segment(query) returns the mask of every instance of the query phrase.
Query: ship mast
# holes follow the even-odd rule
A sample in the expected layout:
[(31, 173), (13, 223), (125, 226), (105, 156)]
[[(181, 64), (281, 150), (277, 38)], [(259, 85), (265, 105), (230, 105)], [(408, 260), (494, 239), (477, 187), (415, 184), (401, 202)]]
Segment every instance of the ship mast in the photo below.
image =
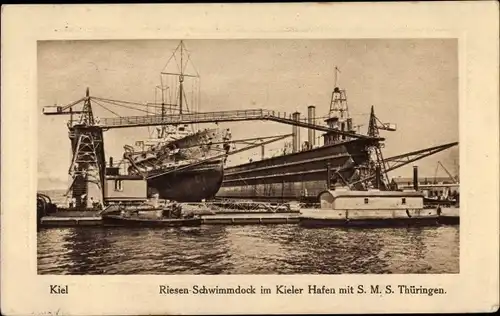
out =
[[(161, 92), (161, 108), (160, 113), (162, 122), (165, 118), (167, 113), (166, 112), (166, 105), (167, 105), (165, 101), (165, 90), (168, 90), (169, 88), (168, 86), (164, 86), (162, 77), (160, 75), (160, 85), (155, 86), (155, 104), (158, 104), (156, 103), (157, 97), (157, 91), (160, 90)], [(160, 127), (156, 127), (157, 137), (158, 139), (165, 137), (167, 127), (164, 125)], [(155, 110), (154, 114), (157, 115), (159, 111)], [(152, 135), (150, 131), (150, 133), (150, 138)]]
[[(164, 88), (162, 84), (161, 89), (162, 100), (161, 109), (161, 116), (162, 122), (165, 118), (165, 103), (164, 92)], [(159, 138), (161, 138), (165, 137), (166, 130), (166, 126), (164, 125), (163, 124), (161, 131), (161, 135), (160, 133)]]
[(334, 88), (338, 87), (337, 86), (338, 72), (340, 72), (339, 68), (336, 65), (334, 73)]
[[(184, 87), (185, 77), (195, 78), (199, 78), (198, 72), (192, 63), (189, 52), (186, 48), (182, 39), (176, 51), (180, 49), (180, 73), (164, 73), (167, 74), (174, 75), (178, 75), (179, 85), (179, 114), (183, 114), (184, 110), (184, 106), (186, 105), (186, 110), (189, 111), (189, 108), (186, 102), (186, 96)], [(194, 70), (194, 74), (184, 73), (190, 64), (192, 68), (191, 71)]]
[(183, 83), (184, 79), (183, 70), (183, 42), (182, 39), (180, 43), (181, 53), (180, 73), (179, 78), (179, 87), (180, 91), (179, 96), (179, 114), (182, 114), (183, 104)]
[[(166, 109), (174, 110), (173, 107), (178, 108), (178, 114), (182, 115), (185, 111), (184, 106), (188, 112), (189, 110), (185, 88), (184, 86), (186, 77), (193, 78), (199, 78), (199, 75), (190, 58), (189, 52), (186, 48), (183, 40), (182, 39), (175, 49), (161, 73), (161, 75), (173, 76), (178, 84), (178, 90), (179, 95), (177, 97), (177, 93), (174, 93), (174, 96), (171, 96), (171, 100), (176, 100), (169, 105), (167, 102), (167, 108), (162, 107), (162, 117), (168, 114)], [(176, 69), (167, 70), (171, 61), (176, 65)], [(191, 71), (194, 70), (194, 74), (185, 71), (191, 66), (192, 67)]]

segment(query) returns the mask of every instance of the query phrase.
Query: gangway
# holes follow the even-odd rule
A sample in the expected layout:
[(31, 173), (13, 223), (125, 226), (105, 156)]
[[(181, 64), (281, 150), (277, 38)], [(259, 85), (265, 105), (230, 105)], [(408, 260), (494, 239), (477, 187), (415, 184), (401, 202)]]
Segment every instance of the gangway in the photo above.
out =
[[(57, 115), (71, 115), (69, 126), (84, 124), (98, 128), (104, 131), (111, 129), (140, 127), (195, 124), (260, 120), (263, 121), (272, 121), (280, 123), (304, 128), (326, 132), (333, 132), (340, 135), (352, 138), (357, 138), (378, 141), (384, 141), (384, 138), (378, 136), (360, 134), (353, 131), (347, 131), (316, 124), (312, 122), (304, 121), (299, 117), (287, 117), (285, 113), (264, 109), (229, 110), (225, 111), (203, 112), (173, 113), (166, 115), (162, 114), (131, 116), (120, 116), (103, 105), (99, 102), (106, 102), (123, 107), (132, 109), (131, 104), (144, 106), (146, 105), (125, 101), (107, 99), (90, 96), (87, 88), (87, 95), (83, 98), (64, 106), (47, 106), (43, 108), (43, 114), (48, 116)], [(72, 108), (83, 101), (87, 105), (92, 101), (118, 116), (105, 118), (95, 121), (91, 110), (76, 111)], [(84, 122), (79, 122), (72, 119), (73, 114), (83, 114), (91, 119)], [(134, 110), (144, 110), (136, 108)]]
[(354, 138), (370, 139), (382, 141), (385, 139), (378, 137), (372, 137), (365, 135), (330, 128), (326, 126), (319, 125), (289, 118), (277, 111), (262, 109), (249, 109), (247, 110), (217, 111), (213, 112), (194, 112), (164, 116), (160, 115), (133, 116), (110, 118), (102, 118), (98, 126), (104, 129), (111, 129), (135, 127), (141, 127), (157, 125), (177, 125), (199, 123), (207, 123), (230, 122), (258, 120), (266, 120), (327, 132), (335, 132), (339, 134)]

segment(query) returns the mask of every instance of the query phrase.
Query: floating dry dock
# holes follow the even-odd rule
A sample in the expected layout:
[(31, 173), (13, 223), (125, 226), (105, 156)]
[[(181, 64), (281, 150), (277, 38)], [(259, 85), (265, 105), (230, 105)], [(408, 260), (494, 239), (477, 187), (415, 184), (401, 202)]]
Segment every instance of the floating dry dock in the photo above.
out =
[[(325, 210), (318, 209), (312, 210), (315, 212), (314, 217), (305, 218), (308, 210), (303, 210), (301, 214), (300, 212), (278, 213), (258, 212), (225, 214), (201, 215), (202, 225), (261, 225), (284, 224), (301, 224), (305, 226), (338, 226), (342, 227), (365, 226), (376, 226), (437, 225), (441, 224), (446, 225), (454, 225), (459, 224), (459, 208), (443, 208), (440, 214), (434, 209), (425, 209), (421, 212), (420, 216), (426, 212), (430, 213), (428, 217), (422, 218), (415, 216), (416, 212), (409, 212), (414, 217), (408, 218), (406, 212), (394, 212), (395, 218), (391, 217), (392, 214), (374, 211), (364, 214), (360, 211), (341, 210), (333, 214), (329, 213), (325, 215)], [(95, 212), (88, 212), (89, 214), (85, 216), (73, 214), (60, 214), (42, 217), (39, 226), (45, 228), (56, 227), (97, 226), (103, 226), (102, 217)]]
[[(422, 225), (459, 224), (459, 208), (451, 207), (424, 207), (424, 197), (422, 193), (413, 190), (401, 191), (382, 191), (378, 190), (358, 191), (352, 191), (347, 188), (340, 187), (333, 190), (327, 190), (319, 195), (319, 208), (302, 208), (298, 205), (288, 204), (279, 206), (271, 205), (263, 209), (234, 210), (222, 208), (218, 205), (214, 208), (215, 204), (182, 204), (179, 215), (184, 218), (181, 214), (200, 217), (202, 225), (248, 225), (271, 224), (300, 224), (304, 226), (339, 226), (343, 227), (362, 226), (414, 226)], [(100, 212), (94, 211), (60, 210), (41, 217), (39, 221), (39, 227), (100, 226), (104, 224)], [(126, 206), (127, 210), (137, 213), (162, 213), (164, 209), (141, 204)], [(110, 211), (114, 208), (125, 211), (125, 206), (111, 205), (105, 210)], [(161, 214), (151, 218), (163, 218)]]

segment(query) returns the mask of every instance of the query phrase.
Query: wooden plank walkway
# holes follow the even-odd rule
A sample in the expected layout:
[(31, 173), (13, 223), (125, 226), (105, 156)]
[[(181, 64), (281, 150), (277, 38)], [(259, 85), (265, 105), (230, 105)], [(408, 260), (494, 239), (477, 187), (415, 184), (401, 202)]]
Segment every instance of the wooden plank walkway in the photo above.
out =
[[(278, 213), (264, 212), (250, 212), (246, 213), (238, 212), (239, 213), (209, 214), (200, 215), (203, 225), (255, 225), (278, 224), (299, 224), (301, 220), (301, 214), (298, 212)], [(102, 226), (102, 221), (101, 216), (94, 214), (88, 214), (83, 216), (80, 214), (65, 212), (67, 214), (58, 214), (42, 217), (40, 221), (40, 227), (44, 228), (55, 227), (95, 226)], [(428, 217), (437, 224), (452, 225), (457, 225), (460, 221), (459, 208), (443, 208), (439, 217), (438, 215)], [(371, 218), (362, 218), (364, 224), (369, 224), (372, 222), (375, 224), (382, 224), (386, 223), (389, 226), (393, 226), (392, 222), (394, 218), (377, 218), (377, 216), (371, 216)], [(352, 226), (345, 223), (345, 218), (339, 218), (335, 221), (336, 226)], [(318, 219), (321, 222), (324, 218), (315, 216), (315, 223)], [(404, 222), (411, 222), (412, 218), (407, 218)], [(414, 218), (415, 221), (422, 221), (423, 218)], [(357, 220), (352, 218), (351, 224)]]

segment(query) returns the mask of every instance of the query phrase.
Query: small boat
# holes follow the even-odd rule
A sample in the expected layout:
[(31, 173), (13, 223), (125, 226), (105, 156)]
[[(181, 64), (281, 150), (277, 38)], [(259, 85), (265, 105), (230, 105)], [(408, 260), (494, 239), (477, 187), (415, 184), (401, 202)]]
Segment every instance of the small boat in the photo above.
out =
[(154, 227), (187, 227), (200, 226), (202, 222), (201, 218), (195, 215), (191, 212), (186, 213), (182, 211), (182, 207), (174, 203), (173, 203), (162, 208), (157, 208), (146, 205), (127, 206), (123, 205), (113, 205), (108, 207), (101, 213), (102, 221), (105, 226), (121, 226)]
[(144, 227), (187, 227), (200, 226), (202, 222), (201, 218), (197, 217), (189, 218), (158, 218), (144, 217), (134, 216), (110, 215), (103, 215), (102, 219), (105, 226), (124, 226), (131, 227), (129, 226)]

